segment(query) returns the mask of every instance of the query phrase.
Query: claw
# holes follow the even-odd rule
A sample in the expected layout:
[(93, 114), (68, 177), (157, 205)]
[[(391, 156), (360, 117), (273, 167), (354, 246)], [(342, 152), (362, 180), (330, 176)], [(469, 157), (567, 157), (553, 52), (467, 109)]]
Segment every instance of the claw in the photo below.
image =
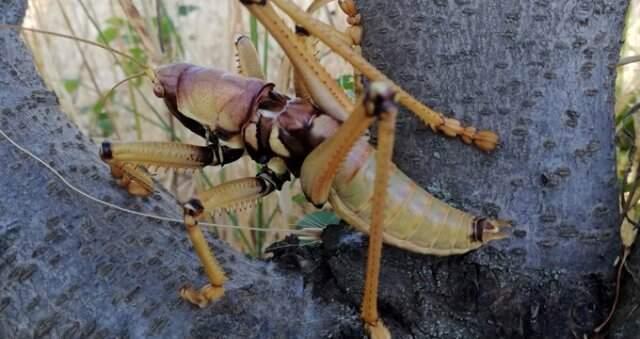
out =
[(339, 5), (342, 10), (346, 15), (350, 17), (354, 17), (358, 15), (358, 11), (356, 7), (355, 2), (354, 0), (339, 0)]
[(379, 319), (374, 323), (376, 324), (365, 323), (365, 328), (367, 332), (368, 332), (371, 339), (391, 339), (391, 336), (389, 331), (383, 323), (381, 319)]
[(487, 152), (491, 151), (496, 148), (499, 138), (497, 134), (491, 131), (481, 130), (476, 133), (473, 138), (473, 141), (476, 146), (482, 150)]
[(222, 297), (224, 293), (224, 288), (221, 286), (212, 286), (209, 284), (203, 286), (199, 291), (188, 285), (181, 288), (179, 292), (182, 298), (199, 307), (202, 308), (206, 307), (209, 303), (218, 299)]
[(113, 148), (111, 142), (106, 141), (101, 144), (99, 151), (99, 154), (102, 160), (109, 165), (112, 176), (116, 179), (116, 183), (120, 186), (126, 188), (131, 195), (143, 197), (150, 195), (153, 191), (153, 183), (148, 173), (141, 167), (128, 163), (124, 163), (113, 158)]

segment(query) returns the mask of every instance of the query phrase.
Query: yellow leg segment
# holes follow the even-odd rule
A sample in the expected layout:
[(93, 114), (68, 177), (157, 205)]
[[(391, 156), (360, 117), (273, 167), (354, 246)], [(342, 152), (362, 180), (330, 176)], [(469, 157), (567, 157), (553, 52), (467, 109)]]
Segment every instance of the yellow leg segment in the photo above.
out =
[(102, 160), (110, 166), (112, 175), (120, 186), (125, 187), (134, 196), (147, 196), (153, 192), (153, 182), (145, 167), (160, 167), (182, 169), (192, 169), (201, 168), (207, 165), (215, 165), (213, 151), (207, 147), (168, 142), (141, 142), (114, 144), (106, 141), (101, 144), (100, 153)]
[(355, 51), (341, 39), (336, 37), (336, 30), (310, 16), (289, 0), (269, 0), (293, 19), (295, 23), (303, 27), (350, 63), (371, 81), (383, 81), (391, 84), (393, 90), (397, 93), (396, 100), (401, 104), (413, 112), (435, 131), (439, 131), (447, 136), (454, 137), (458, 136), (466, 143), (472, 143), (483, 151), (491, 151), (497, 146), (498, 136), (493, 131), (479, 130), (473, 127), (463, 127), (458, 120), (447, 118), (423, 104), (399, 86), (393, 82)]
[(326, 112), (341, 121), (345, 120), (353, 106), (349, 99), (333, 78), (319, 63), (306, 47), (298, 40), (276, 12), (269, 2), (255, 1), (242, 1), (246, 7), (263, 25), (278, 42), (287, 55), (287, 56), (303, 78), (309, 92), (312, 97), (314, 102)]
[(375, 114), (379, 114), (378, 145), (376, 153), (376, 174), (374, 182), (374, 194), (373, 198), (366, 271), (365, 286), (362, 307), (362, 317), (366, 327), (372, 338), (390, 338), (390, 333), (383, 324), (378, 314), (377, 299), (383, 240), (382, 236), (385, 204), (388, 183), (391, 170), (395, 125), (397, 108), (388, 96), (378, 109), (382, 110)]
[(205, 211), (210, 212), (220, 209), (232, 209), (244, 206), (273, 191), (277, 186), (270, 183), (270, 176), (240, 179), (227, 182), (202, 193), (184, 205), (184, 221), (189, 238), (210, 283), (198, 290), (191, 287), (185, 287), (180, 290), (181, 297), (193, 304), (203, 307), (216, 300), (224, 294), (225, 273), (216, 259), (199, 226), (198, 221)]
[(317, 206), (321, 206), (328, 198), (334, 178), (338, 171), (342, 162), (348, 154), (352, 147), (362, 136), (370, 125), (374, 122), (374, 118), (368, 114), (365, 107), (366, 103), (360, 102), (355, 109), (332, 137), (326, 140), (312, 151), (303, 163), (301, 171), (300, 180), (303, 191), (310, 202)]
[(220, 265), (215, 258), (201, 230), (198, 226), (198, 219), (202, 214), (204, 209), (198, 200), (195, 199), (184, 205), (184, 220), (188, 235), (204, 269), (205, 272), (210, 282), (199, 290), (189, 287), (183, 287), (180, 291), (181, 297), (202, 308), (206, 306), (209, 302), (214, 301), (219, 298), (224, 294), (224, 289), (223, 285), (226, 280), (226, 276)]
[(337, 172), (342, 162), (349, 153), (353, 146), (358, 141), (375, 119), (380, 119), (379, 132), (379, 145), (376, 155), (376, 177), (374, 183), (374, 192), (373, 209), (369, 238), (369, 244), (364, 294), (362, 308), (362, 317), (366, 327), (372, 338), (390, 338), (389, 332), (384, 326), (379, 318), (377, 310), (377, 301), (378, 281), (382, 246), (383, 214), (391, 168), (391, 160), (394, 138), (394, 130), (397, 108), (394, 102), (394, 93), (389, 85), (379, 82), (371, 84), (363, 102), (361, 102), (333, 136), (322, 143), (306, 158), (303, 164), (300, 177), (303, 190), (309, 199), (315, 204), (322, 204), (327, 198)]
[(110, 167), (112, 176), (113, 176), (119, 186), (124, 187), (131, 195), (144, 197), (150, 195), (153, 191), (153, 182), (149, 174), (143, 167), (131, 164), (113, 160), (108, 163)]
[(265, 77), (258, 59), (258, 54), (256, 48), (251, 41), (250, 38), (244, 35), (241, 35), (236, 38), (235, 45), (237, 56), (238, 69), (240, 74), (248, 77), (252, 77), (265, 80)]

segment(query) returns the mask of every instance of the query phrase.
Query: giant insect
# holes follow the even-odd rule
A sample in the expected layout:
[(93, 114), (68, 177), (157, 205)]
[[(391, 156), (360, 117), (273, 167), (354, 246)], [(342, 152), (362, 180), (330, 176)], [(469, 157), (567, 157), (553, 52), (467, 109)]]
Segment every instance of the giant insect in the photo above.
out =
[[(316, 20), (288, 0), (255, 1), (240, 0), (280, 44), (296, 69), (296, 98), (278, 93), (272, 84), (262, 79), (255, 48), (243, 37), (236, 41), (241, 75), (183, 63), (161, 66), (150, 73), (155, 95), (163, 100), (170, 112), (186, 127), (206, 140), (206, 146), (144, 142), (115, 144), (105, 141), (100, 148), (101, 158), (110, 166), (114, 177), (134, 195), (147, 195), (153, 191), (153, 183), (143, 167), (194, 168), (223, 165), (238, 160), (245, 152), (264, 167), (257, 176), (230, 181), (199, 194), (184, 204), (184, 221), (188, 235), (210, 282), (200, 289), (184, 288), (179, 292), (183, 298), (201, 307), (223, 296), (225, 277), (197, 223), (203, 214), (218, 209), (233, 209), (278, 190), (293, 175), (300, 178), (303, 191), (309, 201), (318, 206), (330, 203), (338, 215), (359, 230), (370, 234), (362, 312), (363, 323), (373, 338), (390, 337), (377, 312), (377, 294), (382, 242), (415, 252), (436, 255), (449, 255), (465, 253), (489, 241), (504, 238), (508, 222), (473, 216), (443, 203), (415, 184), (391, 163), (397, 102), (411, 110), (433, 129), (451, 137), (456, 137), (485, 151), (493, 151), (499, 139), (495, 133), (462, 126), (459, 122), (432, 111), (392, 82), (360, 56), (358, 50), (362, 32), (359, 15), (352, 0), (341, 0), (340, 4), (352, 26), (344, 34)], [(314, 35), (355, 67), (371, 84), (352, 102), (316, 60), (306, 38)], [(367, 129), (375, 120), (379, 121), (377, 150), (367, 142)], [(291, 17), (297, 25), (296, 33), (290, 30), (275, 11), (274, 5)], [(313, 7), (330, 1), (320, 0)]]

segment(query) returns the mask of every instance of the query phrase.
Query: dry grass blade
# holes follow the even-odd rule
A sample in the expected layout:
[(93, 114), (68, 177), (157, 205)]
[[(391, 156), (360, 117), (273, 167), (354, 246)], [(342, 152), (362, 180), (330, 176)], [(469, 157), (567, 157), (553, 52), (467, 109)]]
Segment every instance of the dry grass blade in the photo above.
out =
[(634, 63), (639, 62), (640, 62), (640, 55), (634, 55), (636, 56), (631, 56), (622, 58), (618, 63), (617, 65), (618, 67)]
[(144, 19), (141, 17), (140, 13), (131, 0), (118, 0), (129, 21), (138, 34), (146, 51), (150, 57), (153, 65), (158, 65), (162, 63), (163, 58), (153, 39), (147, 30)]

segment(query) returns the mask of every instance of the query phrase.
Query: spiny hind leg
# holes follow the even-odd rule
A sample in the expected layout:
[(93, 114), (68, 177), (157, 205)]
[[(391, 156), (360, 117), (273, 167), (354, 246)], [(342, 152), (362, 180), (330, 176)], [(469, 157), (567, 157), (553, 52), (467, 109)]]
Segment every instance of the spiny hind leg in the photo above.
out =
[(378, 314), (377, 300), (382, 251), (384, 214), (388, 183), (392, 168), (392, 158), (397, 110), (394, 100), (394, 94), (390, 87), (379, 83), (375, 83), (376, 88), (372, 89), (374, 93), (369, 96), (373, 98), (373, 113), (379, 121), (378, 132), (378, 145), (376, 153), (376, 173), (374, 181), (374, 189), (370, 227), (365, 283), (361, 314), (366, 327), (372, 338), (390, 338), (390, 333), (383, 323)]
[[(362, 17), (357, 8), (354, 0), (339, 0), (338, 2), (341, 9), (347, 16), (347, 22), (349, 25), (346, 30), (346, 35), (350, 38), (353, 50), (358, 54), (361, 55), (361, 45), (363, 29), (361, 23)], [(358, 69), (354, 67), (354, 90), (356, 97), (360, 97), (364, 91), (362, 80), (362, 74)]]
[(225, 273), (215, 257), (205, 238), (203, 233), (198, 224), (199, 219), (206, 213), (211, 213), (238, 209), (253, 203), (258, 199), (282, 187), (283, 183), (289, 179), (289, 173), (281, 159), (275, 157), (256, 177), (239, 179), (227, 182), (199, 194), (184, 205), (184, 221), (188, 236), (210, 282), (198, 290), (188, 286), (181, 288), (180, 293), (182, 298), (199, 307), (204, 307), (224, 295), (224, 283), (226, 279)]
[(312, 53), (295, 35), (289, 28), (271, 5), (271, 1), (257, 0), (241, 0), (242, 4), (257, 18), (270, 33), (284, 51), (304, 82), (306, 88), (314, 103), (337, 120), (344, 121), (353, 107), (351, 101), (338, 85), (335, 80), (317, 60)]
[(379, 141), (376, 153), (376, 175), (374, 183), (374, 197), (372, 205), (372, 218), (370, 227), (368, 255), (364, 294), (362, 308), (362, 318), (368, 331), (373, 338), (390, 338), (389, 333), (379, 317), (377, 310), (377, 300), (378, 282), (382, 244), (383, 216), (384, 206), (387, 194), (387, 187), (392, 166), (391, 159), (394, 137), (395, 118), (397, 113), (397, 108), (394, 102), (394, 94), (389, 85), (379, 82), (374, 82), (366, 92), (364, 100), (358, 104), (347, 120), (341, 125), (333, 136), (322, 143), (306, 158), (302, 166), (300, 179), (304, 193), (311, 202), (317, 205), (323, 204), (327, 199), (336, 176), (344, 160), (354, 148), (363, 144), (362, 136), (370, 125), (377, 119), (379, 120)]
[(449, 137), (458, 137), (467, 144), (472, 144), (484, 151), (491, 151), (497, 146), (498, 136), (494, 132), (483, 130), (478, 130), (473, 126), (463, 127), (458, 120), (446, 117), (425, 105), (392, 81), (355, 51), (339, 37), (334, 28), (321, 22), (310, 16), (299, 8), (290, 0), (269, 0), (289, 16), (296, 23), (325, 43), (328, 47), (341, 56), (371, 81), (381, 81), (388, 82), (396, 93), (396, 101), (413, 112), (426, 124), (430, 126), (434, 131), (438, 131)]
[[(345, 32), (335, 30), (334, 34), (347, 45), (351, 45), (356, 52), (360, 53), (361, 30), (359, 24), (359, 16), (352, 1), (341, 1), (340, 5), (344, 13), (348, 16), (347, 21), (350, 25)], [(319, 51), (315, 49), (318, 44), (318, 40), (312, 37), (307, 30), (297, 24), (295, 30), (296, 36), (302, 46), (308, 50), (308, 54), (315, 57)], [(298, 69), (294, 67), (294, 87), (296, 96), (302, 98), (312, 101), (314, 100), (305, 81), (304, 77)], [(315, 0), (305, 9), (310, 16), (327, 5), (334, 0)], [(354, 79), (356, 91), (355, 92), (357, 98), (362, 94), (359, 78), (356, 70), (354, 75)]]

